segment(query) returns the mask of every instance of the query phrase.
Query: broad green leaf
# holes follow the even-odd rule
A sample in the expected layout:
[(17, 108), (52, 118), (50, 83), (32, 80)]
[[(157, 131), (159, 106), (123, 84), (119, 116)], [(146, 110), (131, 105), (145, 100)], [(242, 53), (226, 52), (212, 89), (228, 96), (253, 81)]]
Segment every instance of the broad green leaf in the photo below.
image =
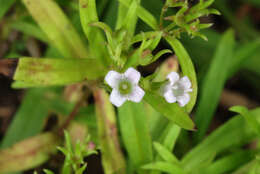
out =
[(63, 12), (54, 0), (22, 0), (22, 1), (29, 11), (34, 19), (39, 25), (48, 38), (50, 43), (57, 48), (64, 57), (69, 58), (84, 58), (88, 57), (85, 45), (84, 44), (74, 28)]
[(179, 166), (172, 163), (164, 162), (155, 162), (153, 163), (147, 164), (142, 167), (143, 169), (152, 170), (156, 170), (172, 174), (186, 174), (183, 169), (179, 167)]
[(102, 89), (101, 89), (96, 88), (94, 92), (95, 105), (96, 109), (97, 122), (98, 130), (98, 136), (101, 149), (102, 157), (102, 162), (104, 169), (105, 174), (124, 174), (125, 172), (125, 161), (121, 151), (117, 133), (117, 127), (115, 115), (115, 111), (111, 103), (110, 103), (108, 94)]
[[(148, 125), (147, 116), (143, 108), (145, 106), (141, 103), (138, 103), (138, 104), (130, 102), (126, 102), (125, 104), (118, 109), (119, 115), (120, 131), (122, 135), (123, 141), (131, 161), (132, 162), (136, 170), (137, 169), (142, 165), (147, 163), (152, 162), (153, 158), (152, 149), (152, 144), (151, 137), (149, 134), (149, 129)], [(144, 173), (141, 171), (139, 171), (139, 173)]]
[(255, 131), (258, 136), (260, 136), (260, 124), (258, 123), (256, 118), (251, 114), (250, 113), (248, 109), (246, 107), (242, 106), (234, 106), (229, 109), (229, 110), (234, 112), (238, 112), (237, 113), (242, 115), (245, 119), (251, 128)]
[(203, 170), (202, 174), (223, 174), (231, 171), (235, 169), (248, 162), (254, 158), (256, 152), (254, 151), (247, 151), (249, 150), (245, 151), (236, 152), (230, 155), (223, 157), (220, 159), (216, 161), (208, 167)]
[(44, 121), (48, 114), (48, 104), (46, 101), (46, 93), (49, 89), (32, 89), (28, 91), (27, 92), (23, 100), (23, 102), (15, 115), (7, 131), (0, 147), (5, 148), (9, 147), (17, 142), (29, 137), (33, 136), (40, 132), (42, 129), (44, 125)]
[(190, 94), (190, 99), (189, 103), (185, 107), (186, 110), (189, 114), (191, 112), (196, 102), (197, 98), (197, 93), (198, 91), (196, 74), (194, 66), (190, 57), (188, 53), (180, 41), (175, 38), (170, 37), (166, 37), (167, 42), (170, 44), (174, 51), (177, 57), (181, 67), (183, 74), (189, 78), (192, 84), (192, 88), (193, 90)]
[(150, 104), (153, 108), (162, 114), (171, 121), (176, 124), (185, 129), (192, 130), (194, 130), (195, 126), (193, 122), (183, 108), (180, 107), (177, 103), (173, 103), (171, 104), (166, 102), (164, 98), (156, 94), (149, 91), (147, 91), (144, 97), (145, 101)]
[(17, 0), (0, 0), (0, 5), (1, 3), (0, 10), (0, 22), (2, 18), (10, 8), (15, 2)]
[[(244, 120), (242, 116), (236, 116), (230, 120), (216, 130), (212, 133), (203, 141), (198, 145), (192, 149), (189, 153), (184, 156), (181, 162), (184, 167), (186, 171), (191, 171), (195, 168), (199, 167), (206, 160), (211, 156), (213, 156), (217, 155), (227, 149), (234, 146), (241, 146), (247, 143), (253, 139), (257, 137), (256, 136), (254, 132), (248, 125)], [(251, 114), (256, 118), (259, 123), (260, 121), (260, 108), (250, 111), (250, 115)]]
[(234, 33), (232, 30), (228, 30), (223, 36), (219, 43), (213, 59), (211, 63), (210, 67), (204, 79), (201, 89), (201, 96), (198, 105), (195, 118), (195, 122), (198, 128), (198, 132), (195, 135), (197, 141), (202, 139), (206, 133), (207, 130), (218, 104), (219, 99), (223, 88), (226, 81), (229, 69), (233, 60), (234, 37)]
[[(158, 24), (154, 16), (148, 11), (140, 5), (137, 8), (137, 14), (139, 17), (140, 18), (148, 25), (153, 29), (158, 29)], [(130, 0), (119, 0), (119, 2), (123, 4), (126, 7), (130, 7)]]
[(46, 58), (42, 59), (34, 58), (23, 57), (19, 59), (17, 68), (14, 75), (14, 80), (20, 81), (37, 86), (63, 85), (70, 84), (87, 80), (93, 80), (105, 74), (105, 70), (100, 65), (96, 59), (56, 59)]
[(11, 147), (6, 149), (0, 150), (0, 173), (4, 173), (13, 172), (31, 169), (48, 160), (50, 154), (56, 151), (56, 147), (58, 144), (59, 139), (53, 134), (51, 133), (44, 133), (31, 138), (30, 138), (18, 143)]

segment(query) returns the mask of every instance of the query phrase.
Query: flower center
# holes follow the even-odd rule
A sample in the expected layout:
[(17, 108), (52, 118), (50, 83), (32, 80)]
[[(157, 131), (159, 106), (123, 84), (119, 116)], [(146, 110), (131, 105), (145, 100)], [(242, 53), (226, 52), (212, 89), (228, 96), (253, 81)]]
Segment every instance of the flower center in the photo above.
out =
[(131, 82), (130, 82), (127, 80), (123, 80), (119, 82), (118, 91), (119, 89), (120, 94), (125, 95), (131, 93), (132, 89), (132, 85)]
[(182, 85), (178, 84), (174, 85), (172, 89), (174, 96), (177, 96), (175, 97), (180, 96), (184, 95), (184, 87)]

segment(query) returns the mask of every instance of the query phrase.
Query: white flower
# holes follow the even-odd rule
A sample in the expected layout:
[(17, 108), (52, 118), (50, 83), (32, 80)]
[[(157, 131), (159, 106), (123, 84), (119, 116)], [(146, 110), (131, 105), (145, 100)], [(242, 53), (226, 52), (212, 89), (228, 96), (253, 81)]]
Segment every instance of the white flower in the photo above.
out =
[(177, 101), (181, 107), (183, 107), (188, 103), (190, 99), (190, 94), (189, 96), (188, 92), (192, 92), (191, 85), (191, 83), (188, 77), (186, 76), (180, 78), (178, 73), (174, 72), (172, 72), (167, 75), (167, 80), (168, 78), (169, 82), (164, 88), (163, 95), (167, 102), (170, 103), (174, 103)]
[(127, 100), (129, 100), (137, 103), (141, 101), (145, 93), (138, 85), (141, 76), (140, 72), (139, 72), (133, 68), (128, 68), (126, 72), (122, 74), (119, 73), (115, 71), (109, 71), (106, 76), (105, 79), (109, 86), (111, 86), (113, 89), (110, 95), (110, 99), (111, 103), (118, 107), (119, 107)]

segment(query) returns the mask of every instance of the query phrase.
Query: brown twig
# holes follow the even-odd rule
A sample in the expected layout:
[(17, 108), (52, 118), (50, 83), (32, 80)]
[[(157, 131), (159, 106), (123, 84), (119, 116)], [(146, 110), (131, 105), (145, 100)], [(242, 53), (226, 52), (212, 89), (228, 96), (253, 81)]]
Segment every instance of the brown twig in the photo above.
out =
[(59, 129), (58, 127), (58, 135), (62, 136), (63, 135), (63, 131), (69, 126), (70, 122), (74, 119), (78, 112), (80, 108), (84, 103), (86, 99), (89, 95), (88, 91), (87, 93), (86, 91), (85, 93), (78, 102), (77, 102), (72, 111), (64, 122), (60, 127)]

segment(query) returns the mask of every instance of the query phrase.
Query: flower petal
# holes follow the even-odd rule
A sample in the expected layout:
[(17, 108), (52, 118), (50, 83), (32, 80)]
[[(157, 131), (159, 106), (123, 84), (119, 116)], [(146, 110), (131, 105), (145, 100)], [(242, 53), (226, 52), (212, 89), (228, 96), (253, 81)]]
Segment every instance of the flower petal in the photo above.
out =
[(183, 107), (190, 101), (190, 97), (189, 94), (185, 93), (187, 94), (181, 95), (183, 96), (178, 96), (177, 99), (178, 102), (181, 107)]
[(167, 79), (169, 79), (171, 85), (172, 85), (178, 81), (179, 79), (179, 74), (175, 72), (172, 72), (167, 75)]
[(119, 73), (115, 71), (109, 71), (106, 76), (105, 79), (105, 80), (108, 84), (110, 86), (113, 88), (115, 88), (117, 85), (119, 81), (122, 77), (123, 76)]
[(172, 90), (169, 90), (165, 92), (163, 96), (164, 96), (165, 100), (169, 103), (175, 103), (177, 99), (176, 98), (173, 93)]
[(110, 95), (110, 100), (112, 104), (118, 107), (119, 107), (128, 99), (124, 96), (120, 95), (119, 91), (115, 89), (113, 89)]
[(187, 76), (183, 76), (185, 77), (182, 77), (179, 81), (180, 84), (186, 89), (192, 88), (191, 87), (191, 82)]
[(131, 93), (128, 97), (129, 100), (137, 103), (141, 101), (145, 93), (143, 89), (138, 86), (135, 86), (133, 89), (132, 93)]
[(134, 84), (138, 84), (139, 81), (141, 76), (140, 72), (139, 72), (133, 68), (131, 66), (130, 69), (129, 67), (125, 73), (124, 72), (125, 77), (126, 77)]

